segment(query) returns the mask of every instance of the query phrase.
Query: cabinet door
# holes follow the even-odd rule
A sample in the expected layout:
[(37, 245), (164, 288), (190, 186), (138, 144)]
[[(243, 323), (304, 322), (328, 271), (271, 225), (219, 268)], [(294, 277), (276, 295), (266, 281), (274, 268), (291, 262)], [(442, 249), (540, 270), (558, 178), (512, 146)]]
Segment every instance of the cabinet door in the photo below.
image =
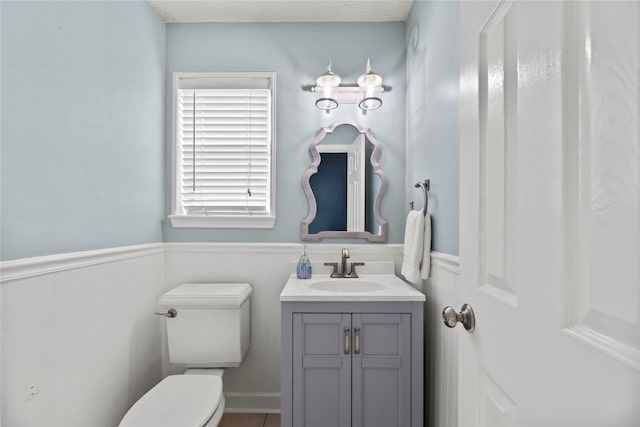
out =
[(396, 427), (411, 426), (411, 314), (353, 314), (352, 325), (354, 335), (353, 339), (352, 366), (353, 371), (352, 392), (352, 422), (354, 427)]
[(336, 313), (294, 313), (293, 318), (293, 425), (297, 427), (351, 427), (351, 315)]

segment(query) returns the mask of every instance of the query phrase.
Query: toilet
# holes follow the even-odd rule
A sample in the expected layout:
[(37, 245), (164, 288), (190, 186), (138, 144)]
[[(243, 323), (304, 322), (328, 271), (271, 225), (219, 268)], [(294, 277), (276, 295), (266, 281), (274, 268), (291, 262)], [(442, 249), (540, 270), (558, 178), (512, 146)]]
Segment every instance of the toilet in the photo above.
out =
[(181, 375), (169, 375), (139, 399), (124, 416), (118, 427), (216, 427), (222, 417), (225, 406), (222, 377), (225, 367), (238, 367), (248, 349), (250, 338), (249, 319), (249, 297), (253, 289), (247, 283), (192, 283), (181, 285), (161, 296), (159, 304), (167, 314), (171, 308), (176, 311), (175, 317), (166, 317), (167, 342), (170, 362), (174, 365), (185, 367), (187, 371)]

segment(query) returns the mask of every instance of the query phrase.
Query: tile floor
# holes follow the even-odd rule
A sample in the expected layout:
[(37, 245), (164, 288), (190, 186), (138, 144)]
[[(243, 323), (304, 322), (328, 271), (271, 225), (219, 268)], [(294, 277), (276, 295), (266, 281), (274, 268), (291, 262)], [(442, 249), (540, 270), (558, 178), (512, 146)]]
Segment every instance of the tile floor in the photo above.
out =
[(218, 427), (280, 427), (280, 414), (264, 414), (242, 413), (225, 413)]

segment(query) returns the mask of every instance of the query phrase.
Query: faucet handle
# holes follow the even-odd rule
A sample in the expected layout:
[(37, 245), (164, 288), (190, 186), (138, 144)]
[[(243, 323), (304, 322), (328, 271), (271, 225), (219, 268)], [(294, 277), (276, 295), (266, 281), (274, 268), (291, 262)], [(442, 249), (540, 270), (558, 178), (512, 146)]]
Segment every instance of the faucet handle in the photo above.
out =
[(356, 271), (355, 267), (358, 266), (363, 266), (366, 264), (363, 262), (353, 262), (349, 265), (351, 265), (350, 271), (348, 275), (348, 277), (353, 278), (357, 278), (359, 277)]
[(332, 266), (333, 268), (333, 270), (330, 276), (331, 277), (339, 277), (338, 268), (338, 263), (336, 262), (326, 262), (325, 261), (324, 266)]

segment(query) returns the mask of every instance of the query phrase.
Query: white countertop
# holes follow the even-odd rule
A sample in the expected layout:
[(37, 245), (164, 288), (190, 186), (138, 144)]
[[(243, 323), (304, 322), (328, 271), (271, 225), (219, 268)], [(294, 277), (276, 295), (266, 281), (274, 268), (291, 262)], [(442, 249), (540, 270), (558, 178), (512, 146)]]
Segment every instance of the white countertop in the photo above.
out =
[[(367, 270), (367, 265), (360, 267), (359, 278), (349, 278), (331, 279), (326, 269), (318, 268), (320, 272), (314, 275), (309, 279), (300, 279), (296, 277), (294, 263), (294, 271), (287, 281), (280, 295), (280, 302), (303, 301), (309, 302), (318, 301), (424, 301), (426, 296), (393, 274), (393, 263), (389, 263), (390, 269), (388, 263), (371, 262)], [(379, 284), (375, 290), (358, 290), (359, 286), (358, 282)], [(315, 288), (319, 283), (335, 285), (341, 289), (338, 290), (322, 290)], [(317, 264), (312, 264), (315, 272)], [(348, 288), (353, 284), (352, 290)], [(318, 267), (322, 266), (321, 262)]]

